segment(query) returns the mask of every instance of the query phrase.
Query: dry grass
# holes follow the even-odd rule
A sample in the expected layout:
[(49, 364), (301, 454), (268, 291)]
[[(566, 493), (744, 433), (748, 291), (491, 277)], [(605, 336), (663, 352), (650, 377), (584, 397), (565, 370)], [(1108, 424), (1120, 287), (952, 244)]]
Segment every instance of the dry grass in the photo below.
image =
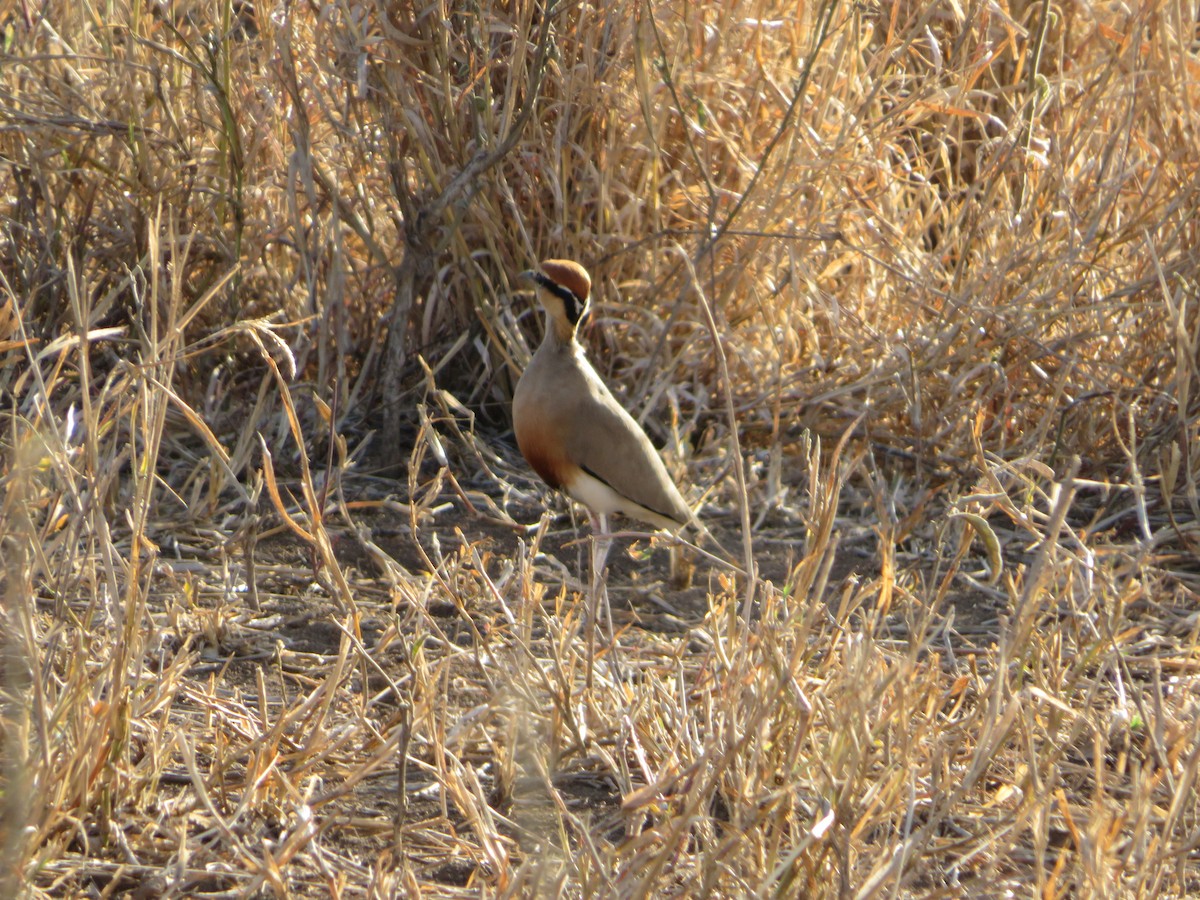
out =
[[(4, 11), (0, 95), (0, 412), (3, 635), (0, 893), (5, 896), (1027, 896), (1168, 897), (1200, 894), (1200, 566), (1200, 380), (1200, 57), (1194, 4), (557, 3), (406, 4), (44, 0)], [(601, 658), (589, 689), (578, 594), (584, 549), (514, 452), (506, 413), (512, 386), (540, 330), (509, 276), (549, 255), (579, 257), (593, 270), (600, 307), (586, 334), (593, 356), (662, 444), (712, 530), (755, 570), (749, 579), (703, 563), (691, 592), (662, 586), (662, 553), (637, 540), (612, 573), (624, 680)], [(402, 443), (374, 439), (386, 419)]]

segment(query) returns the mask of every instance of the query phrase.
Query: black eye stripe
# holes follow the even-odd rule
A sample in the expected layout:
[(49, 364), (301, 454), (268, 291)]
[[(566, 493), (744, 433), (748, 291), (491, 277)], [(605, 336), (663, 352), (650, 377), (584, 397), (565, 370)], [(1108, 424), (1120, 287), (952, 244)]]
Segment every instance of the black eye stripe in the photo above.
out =
[(582, 317), (584, 305), (575, 293), (539, 272), (534, 277), (538, 284), (558, 297), (563, 301), (565, 313), (569, 322), (573, 325), (577, 324)]

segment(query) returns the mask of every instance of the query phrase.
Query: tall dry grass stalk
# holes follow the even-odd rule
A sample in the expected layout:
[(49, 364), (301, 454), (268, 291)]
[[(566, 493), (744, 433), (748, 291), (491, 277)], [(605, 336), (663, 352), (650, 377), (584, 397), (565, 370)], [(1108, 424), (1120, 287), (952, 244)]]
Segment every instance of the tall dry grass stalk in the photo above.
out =
[[(0, 895), (455, 896), (1188, 896), (1200, 893), (1197, 496), (1200, 59), (1196, 10), (1185, 4), (534, 3), (42, 2), (3, 13), (0, 75), (0, 595), (4, 596), (0, 698)], [(703, 564), (695, 591), (665, 591), (649, 544), (636, 539), (613, 580), (624, 679), (601, 661), (585, 690), (578, 547), (518, 459), (507, 431), (510, 390), (540, 331), (508, 277), (544, 256), (577, 257), (593, 272), (599, 309), (584, 333), (592, 355), (645, 423), (748, 576)]]

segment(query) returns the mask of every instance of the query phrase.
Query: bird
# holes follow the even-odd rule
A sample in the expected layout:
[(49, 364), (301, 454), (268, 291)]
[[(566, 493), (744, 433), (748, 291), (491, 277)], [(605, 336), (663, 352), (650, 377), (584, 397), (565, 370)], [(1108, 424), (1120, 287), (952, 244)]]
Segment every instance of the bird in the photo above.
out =
[(547, 259), (538, 268), (520, 273), (533, 283), (546, 315), (546, 335), (517, 383), (513, 401), (513, 423), (519, 450), (536, 473), (551, 487), (562, 491), (604, 522), (612, 513), (620, 513), (660, 529), (675, 532), (693, 521), (692, 512), (644, 430), (613, 395), (589, 361), (577, 339), (577, 327), (589, 309), (591, 279), (585, 268), (573, 260)]
[(531, 467), (550, 487), (560, 490), (587, 509), (593, 529), (591, 601), (587, 682), (591, 683), (596, 618), (602, 596), (610, 637), (614, 634), (603, 574), (610, 545), (609, 516), (617, 512), (674, 534), (696, 520), (646, 432), (616, 399), (586, 357), (577, 337), (578, 326), (589, 309), (591, 279), (585, 268), (573, 260), (546, 259), (537, 268), (520, 273), (532, 283), (546, 315), (545, 336), (516, 384), (512, 410), (514, 431), (520, 451)]

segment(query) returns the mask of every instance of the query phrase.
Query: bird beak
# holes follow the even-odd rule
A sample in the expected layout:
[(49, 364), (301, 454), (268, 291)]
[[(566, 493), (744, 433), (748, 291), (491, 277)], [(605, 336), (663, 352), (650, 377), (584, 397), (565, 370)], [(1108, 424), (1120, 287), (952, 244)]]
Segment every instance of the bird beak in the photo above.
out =
[(536, 277), (539, 273), (533, 269), (528, 269), (519, 273), (519, 277), (520, 279), (536, 283)]

